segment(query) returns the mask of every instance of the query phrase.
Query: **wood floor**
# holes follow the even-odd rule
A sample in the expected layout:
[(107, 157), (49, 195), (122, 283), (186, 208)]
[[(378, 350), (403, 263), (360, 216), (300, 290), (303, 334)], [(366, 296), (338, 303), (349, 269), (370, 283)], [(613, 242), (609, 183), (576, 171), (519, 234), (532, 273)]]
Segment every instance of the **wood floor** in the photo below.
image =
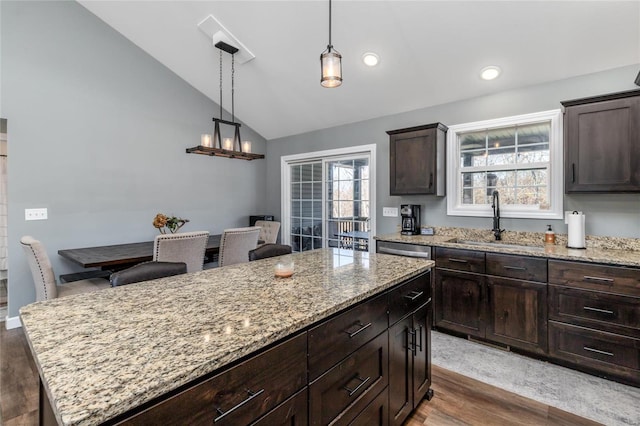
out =
[[(480, 382), (447, 370), (434, 366), (432, 372), (432, 388), (435, 394), (431, 401), (423, 401), (410, 419), (406, 422), (406, 426), (433, 425), (455, 426), (460, 425), (592, 425), (599, 424), (574, 415)], [(21, 329), (5, 330), (4, 323), (0, 323), (0, 425), (9, 426), (29, 426), (37, 424), (38, 391), (37, 370), (31, 358), (25, 337)]]

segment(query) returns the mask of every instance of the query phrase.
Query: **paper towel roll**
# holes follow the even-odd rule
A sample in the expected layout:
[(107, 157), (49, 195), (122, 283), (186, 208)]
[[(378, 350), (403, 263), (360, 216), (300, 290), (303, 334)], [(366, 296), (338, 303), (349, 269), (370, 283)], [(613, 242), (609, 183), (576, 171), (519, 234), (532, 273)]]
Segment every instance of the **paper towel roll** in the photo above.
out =
[(568, 236), (567, 247), (572, 248), (586, 248), (585, 239), (585, 216), (581, 213), (575, 212), (567, 216), (568, 232)]

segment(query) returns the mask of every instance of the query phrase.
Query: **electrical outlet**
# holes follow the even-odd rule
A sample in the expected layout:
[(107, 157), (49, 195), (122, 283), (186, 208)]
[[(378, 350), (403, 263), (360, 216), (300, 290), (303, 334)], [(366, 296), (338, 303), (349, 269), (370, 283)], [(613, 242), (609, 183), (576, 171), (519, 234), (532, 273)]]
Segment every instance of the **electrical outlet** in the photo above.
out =
[(46, 220), (48, 219), (48, 215), (47, 208), (36, 208), (32, 209), (25, 209), (25, 221), (40, 220)]
[(383, 216), (386, 217), (397, 217), (398, 215), (398, 208), (396, 207), (383, 207)]

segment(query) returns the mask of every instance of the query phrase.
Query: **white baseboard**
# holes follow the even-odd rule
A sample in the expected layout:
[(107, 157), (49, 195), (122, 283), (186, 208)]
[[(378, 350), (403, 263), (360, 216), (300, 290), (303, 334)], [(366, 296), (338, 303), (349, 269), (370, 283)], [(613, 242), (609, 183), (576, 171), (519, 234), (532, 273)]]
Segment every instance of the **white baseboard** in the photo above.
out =
[(22, 325), (19, 317), (18, 316), (12, 317), (7, 317), (9, 316), (5, 317), (5, 325), (7, 330), (22, 327)]

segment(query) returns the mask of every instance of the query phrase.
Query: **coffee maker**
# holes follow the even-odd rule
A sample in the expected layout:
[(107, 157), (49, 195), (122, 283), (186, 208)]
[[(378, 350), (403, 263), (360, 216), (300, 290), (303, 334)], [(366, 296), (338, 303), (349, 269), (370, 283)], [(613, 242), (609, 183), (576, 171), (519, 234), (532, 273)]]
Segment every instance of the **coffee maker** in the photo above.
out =
[(416, 235), (420, 234), (420, 205), (404, 204), (406, 205), (401, 205), (401, 235)]

